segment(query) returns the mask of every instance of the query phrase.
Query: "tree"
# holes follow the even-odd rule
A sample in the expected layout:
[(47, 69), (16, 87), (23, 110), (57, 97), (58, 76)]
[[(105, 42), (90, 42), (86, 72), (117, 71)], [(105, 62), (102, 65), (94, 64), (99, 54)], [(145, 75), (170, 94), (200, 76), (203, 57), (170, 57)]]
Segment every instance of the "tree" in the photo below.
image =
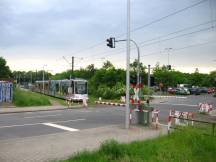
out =
[(103, 67), (102, 68), (107, 70), (112, 69), (114, 69), (115, 68), (113, 64), (109, 61), (107, 59), (107, 61), (103, 63)]
[(12, 77), (12, 74), (10, 69), (9, 66), (5, 65), (7, 64), (6, 60), (2, 57), (0, 57), (0, 78), (3, 79), (8, 79)]

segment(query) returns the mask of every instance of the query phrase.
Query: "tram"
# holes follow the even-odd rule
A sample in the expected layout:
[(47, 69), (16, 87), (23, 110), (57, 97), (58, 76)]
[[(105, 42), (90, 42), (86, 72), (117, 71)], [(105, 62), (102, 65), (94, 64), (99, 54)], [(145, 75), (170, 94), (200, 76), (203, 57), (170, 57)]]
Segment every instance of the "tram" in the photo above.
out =
[(74, 101), (82, 101), (84, 98), (88, 100), (87, 80), (76, 78), (77, 79), (63, 80), (53, 80), (37, 81), (35, 82), (35, 86), (34, 91), (48, 95), (64, 99), (70, 99)]

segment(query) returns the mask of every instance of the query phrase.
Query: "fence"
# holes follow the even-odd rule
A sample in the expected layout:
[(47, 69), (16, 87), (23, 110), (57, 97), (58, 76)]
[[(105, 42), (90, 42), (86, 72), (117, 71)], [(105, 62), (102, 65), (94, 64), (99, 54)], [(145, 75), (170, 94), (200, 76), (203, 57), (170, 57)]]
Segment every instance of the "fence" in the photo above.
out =
[(0, 103), (7, 102), (12, 102), (13, 96), (13, 84), (11, 82), (1, 81), (0, 82)]
[(194, 119), (194, 117), (193, 113), (187, 112), (181, 112), (173, 110), (171, 110), (170, 113), (168, 120), (168, 133), (170, 132), (171, 128), (174, 129), (181, 129), (175, 126), (181, 126), (190, 125), (194, 127), (200, 128), (201, 132), (203, 132), (203, 134), (208, 135), (216, 136), (215, 128), (216, 126), (216, 122), (214, 121), (206, 121)]

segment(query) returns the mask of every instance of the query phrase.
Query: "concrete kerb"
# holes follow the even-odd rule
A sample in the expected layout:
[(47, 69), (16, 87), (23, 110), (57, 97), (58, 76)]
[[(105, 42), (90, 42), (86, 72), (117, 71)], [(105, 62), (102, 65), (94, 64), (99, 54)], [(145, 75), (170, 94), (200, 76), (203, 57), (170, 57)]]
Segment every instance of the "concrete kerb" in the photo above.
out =
[(17, 108), (0, 108), (0, 114), (4, 114), (19, 113), (33, 112), (46, 111), (52, 111), (59, 110), (63, 110), (74, 108), (82, 108), (82, 106), (76, 105), (77, 106), (72, 106), (69, 108), (67, 106), (63, 106), (53, 107), (54, 106), (46, 107), (33, 107)]
[(95, 101), (96, 104), (102, 104), (106, 105), (119, 106), (123, 106), (124, 108), (125, 104), (123, 103), (117, 103), (109, 102)]

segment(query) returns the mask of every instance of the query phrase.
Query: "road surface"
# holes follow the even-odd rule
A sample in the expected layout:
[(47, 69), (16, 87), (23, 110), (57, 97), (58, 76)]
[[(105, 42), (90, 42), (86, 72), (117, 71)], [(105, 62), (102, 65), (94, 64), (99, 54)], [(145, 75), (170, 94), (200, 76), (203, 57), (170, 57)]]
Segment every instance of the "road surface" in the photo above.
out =
[[(102, 105), (98, 105), (94, 108), (82, 109), (71, 109), (51, 111), (32, 112), (22, 113), (4, 114), (0, 114), (0, 140), (37, 136), (49, 134), (53, 134), (61, 132), (69, 131), (71, 132), (76, 131), (80, 131), (85, 129), (101, 127), (111, 125), (123, 125), (125, 121), (125, 107), (107, 106)], [(165, 97), (156, 99), (151, 105), (156, 109), (160, 109), (159, 120), (161, 124), (166, 124), (166, 120), (168, 116), (170, 109), (174, 109), (179, 111), (196, 112), (198, 111), (198, 103), (206, 101), (211, 103), (216, 107), (216, 99), (209, 95), (201, 95), (199, 96), (187, 96), (182, 98), (174, 97)]]

